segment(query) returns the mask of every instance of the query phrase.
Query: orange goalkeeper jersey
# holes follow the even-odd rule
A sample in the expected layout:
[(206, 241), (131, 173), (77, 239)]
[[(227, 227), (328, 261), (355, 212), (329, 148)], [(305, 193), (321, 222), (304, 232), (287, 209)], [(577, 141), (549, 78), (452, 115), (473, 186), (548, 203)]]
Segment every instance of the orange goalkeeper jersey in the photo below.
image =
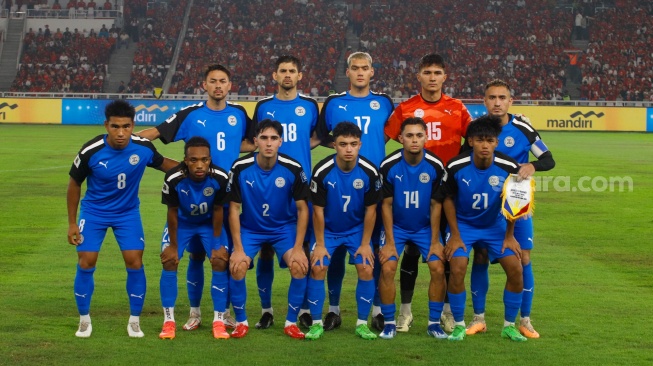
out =
[(427, 139), (425, 148), (436, 154), (446, 164), (450, 159), (459, 154), (462, 138), (465, 134), (468, 124), (473, 120), (467, 109), (461, 101), (443, 94), (438, 102), (428, 102), (419, 94), (399, 104), (388, 120), (385, 129), (385, 133), (389, 138), (397, 140), (401, 129), (401, 123), (408, 117), (421, 117), (427, 125)]

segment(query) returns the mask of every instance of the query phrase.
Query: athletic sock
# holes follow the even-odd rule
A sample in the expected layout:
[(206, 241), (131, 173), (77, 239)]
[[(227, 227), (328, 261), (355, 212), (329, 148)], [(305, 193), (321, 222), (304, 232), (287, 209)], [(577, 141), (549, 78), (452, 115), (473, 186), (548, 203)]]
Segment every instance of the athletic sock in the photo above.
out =
[(74, 282), (74, 293), (79, 315), (88, 315), (90, 311), (90, 306), (91, 300), (94, 290), (94, 279), (93, 275), (95, 270), (95, 267), (88, 269), (84, 269), (77, 265), (77, 270)]
[(443, 310), (444, 302), (430, 301), (428, 302), (429, 306), (429, 324), (434, 323), (439, 323), (440, 321), (441, 315)]
[(131, 269), (127, 268), (127, 274), (126, 289), (129, 297), (130, 309), (130, 314), (133, 316), (140, 316), (143, 308), (146, 291), (146, 279), (143, 264), (140, 269)]
[(503, 298), (505, 310), (504, 311), (504, 318), (506, 322), (514, 323), (521, 305), (522, 299), (522, 292), (511, 292), (504, 288), (504, 294)]
[(164, 308), (170, 308), (175, 306), (178, 294), (177, 277), (177, 271), (172, 271), (162, 270), (160, 280), (160, 291), (161, 303)]
[(247, 317), (245, 308), (247, 296), (246, 285), (244, 278), (240, 280), (236, 280), (232, 277), (230, 280), (230, 287), (232, 306), (234, 310), (236, 321), (240, 323), (246, 321)]
[(523, 291), (521, 309), (521, 318), (529, 317), (531, 312), (534, 293), (534, 276), (532, 266), (532, 262), (529, 262), (529, 264), (523, 267), (523, 285), (524, 289)]
[(226, 307), (228, 292), (229, 282), (226, 269), (225, 271), (212, 271), (211, 286), (211, 295), (213, 302), (213, 306), (214, 312), (219, 312), (223, 313), (225, 311)]
[(311, 278), (309, 278), (307, 294), (307, 300), (309, 303), (309, 307), (311, 315), (313, 320), (313, 325), (317, 321), (322, 322), (322, 307), (324, 302), (325, 296), (324, 280), (318, 280)]
[(204, 270), (203, 265), (205, 256), (201, 258), (203, 259), (197, 260), (190, 257), (189, 264), (187, 270), (187, 289), (189, 301), (191, 307), (199, 307), (201, 303), (204, 285)]
[(329, 294), (329, 304), (333, 306), (338, 306), (339, 304), (345, 272), (345, 261), (347, 252), (345, 246), (341, 246), (336, 248), (331, 257), (329, 266), (327, 270), (327, 282)]
[(449, 298), (450, 302), (450, 308), (452, 313), (454, 317), (455, 322), (464, 322), (464, 317), (466, 298), (466, 290), (458, 294), (453, 294), (449, 292), (448, 293)]
[(486, 299), (489, 287), (489, 264), (478, 264), (474, 263), (472, 266), (471, 275), (471, 282), (470, 289), (472, 296), (472, 301), (474, 313), (485, 313)]
[(381, 304), (380, 309), (381, 307), (381, 313), (383, 314), (385, 323), (388, 324), (388, 322), (396, 320), (395, 319), (396, 310), (396, 306), (395, 302), (390, 304)]
[(356, 300), (358, 312), (358, 319), (363, 321), (363, 319), (367, 320), (369, 315), (372, 304), (374, 293), (374, 280), (363, 280), (359, 278), (357, 283), (356, 292)]
[(272, 307), (271, 302), (272, 297), (271, 293), (274, 276), (274, 259), (266, 260), (268, 259), (263, 259), (259, 256), (256, 267), (256, 279), (262, 308), (268, 308)]
[(298, 279), (294, 278), (291, 278), (288, 293), (288, 310), (286, 320), (292, 323), (297, 323), (298, 313), (304, 299), (304, 295), (306, 292), (306, 282), (305, 278)]

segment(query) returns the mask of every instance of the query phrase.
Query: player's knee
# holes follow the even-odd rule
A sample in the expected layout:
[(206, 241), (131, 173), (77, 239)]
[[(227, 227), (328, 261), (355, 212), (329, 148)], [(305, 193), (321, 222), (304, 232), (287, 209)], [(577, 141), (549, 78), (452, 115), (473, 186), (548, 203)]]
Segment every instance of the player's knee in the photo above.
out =
[(86, 270), (94, 268), (96, 265), (97, 260), (97, 256), (86, 256), (80, 255), (78, 259), (78, 263), (79, 267)]
[(439, 260), (434, 260), (429, 262), (428, 261), (429, 271), (430, 269), (431, 278), (440, 278), (444, 279), (444, 274), (445, 272), (443, 263)]
[(224, 271), (227, 267), (228, 262), (223, 259), (224, 258), (215, 257), (211, 259), (211, 263), (212, 269), (213, 271), (220, 272)]
[(397, 269), (397, 262), (393, 260), (389, 260), (383, 264), (381, 268), (381, 276), (387, 279), (394, 279)]
[(366, 265), (358, 264), (356, 265), (358, 274), (358, 278), (365, 281), (368, 281), (373, 279), (373, 269), (370, 265)]
[(246, 274), (249, 267), (248, 263), (244, 261), (232, 268), (231, 273), (232, 278), (236, 280), (240, 280), (244, 279)]
[(143, 266), (142, 261), (142, 251), (138, 250), (127, 250), (123, 252), (123, 257), (125, 264), (126, 268), (130, 269), (134, 269), (138, 270)]
[(292, 278), (297, 279), (302, 279), (306, 277), (306, 273), (304, 271), (302, 267), (299, 263), (294, 262), (290, 267), (290, 273)]
[(176, 263), (173, 261), (169, 261), (162, 264), (163, 270), (168, 271), (175, 271), (175, 273), (178, 269), (178, 263)]
[(463, 280), (466, 274), (466, 261), (459, 260), (455, 260), (451, 262), (451, 263), (449, 271), (450, 271), (451, 280)]
[(521, 260), (522, 266), (526, 266), (527, 265), (531, 262), (530, 253), (532, 251), (528, 250), (522, 250), (522, 256)]
[(323, 280), (326, 276), (327, 268), (329, 267), (321, 266), (313, 266), (311, 269), (311, 278), (318, 280)]

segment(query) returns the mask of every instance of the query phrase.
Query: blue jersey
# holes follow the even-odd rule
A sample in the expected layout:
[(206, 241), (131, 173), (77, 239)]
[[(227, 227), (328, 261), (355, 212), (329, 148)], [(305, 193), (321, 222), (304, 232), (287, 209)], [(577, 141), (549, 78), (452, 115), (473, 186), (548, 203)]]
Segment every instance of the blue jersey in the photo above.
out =
[(228, 175), (226, 171), (212, 164), (209, 173), (202, 181), (195, 181), (190, 178), (186, 164), (182, 162), (176, 167), (172, 169), (166, 174), (162, 190), (162, 203), (170, 207), (178, 207), (178, 222), (198, 225), (207, 224), (212, 225), (212, 221), (213, 211), (215, 206), (223, 206), (226, 202), (226, 190), (228, 179)]
[(510, 115), (510, 119), (508, 123), (502, 127), (502, 131), (498, 139), (499, 143), (496, 150), (501, 152), (515, 159), (519, 163), (529, 163), (529, 152), (539, 159), (541, 155), (548, 151), (547, 147), (541, 139), (539, 133), (528, 123), (518, 118), (518, 116)]
[(378, 172), (373, 163), (369, 160), (361, 156), (358, 157), (358, 163), (351, 172), (343, 172), (337, 165), (334, 154), (319, 162), (314, 169), (310, 188), (312, 201), (314, 206), (324, 207), (325, 235), (346, 236), (361, 232), (363, 228), (366, 207), (377, 204), (382, 199), (382, 183)]
[(308, 180), (299, 162), (283, 154), (279, 154), (276, 163), (272, 169), (268, 171), (262, 169), (256, 162), (257, 151), (236, 160), (229, 174), (230, 178), (227, 190), (229, 194), (229, 201), (240, 203), (242, 207), (242, 212), (240, 218), (242, 228), (257, 233), (268, 233), (286, 225), (297, 223), (297, 210), (295, 200), (308, 200)]
[(415, 166), (409, 165), (403, 157), (404, 149), (399, 149), (387, 156), (381, 164), (380, 172), (383, 179), (383, 198), (393, 197), (392, 211), (393, 225), (407, 232), (417, 232), (426, 228), (430, 228), (430, 215), (431, 199), (436, 199), (436, 193), (444, 172), (444, 166), (441, 160), (431, 152), (425, 149), (423, 159)]
[(160, 167), (164, 160), (163, 156), (159, 154), (154, 146), (149, 140), (133, 135), (125, 148), (117, 149), (110, 147), (106, 141), (106, 135), (100, 135), (89, 141), (81, 148), (72, 165), (69, 174), (80, 185), (87, 178), (87, 189), (84, 197), (81, 202), (81, 210), (94, 215), (106, 217), (124, 213), (139, 208), (138, 190), (146, 166), (155, 167)]
[(497, 151), (495, 153), (492, 164), (486, 169), (478, 169), (473, 162), (473, 151), (467, 151), (453, 158), (447, 165), (438, 199), (442, 199), (446, 196), (453, 197), (456, 210), (456, 217), (459, 222), (477, 228), (487, 228), (492, 227), (499, 221), (505, 222), (505, 218), (501, 213), (501, 196), (503, 185), (509, 174), (515, 174), (520, 170), (516, 161), (510, 157)]
[(226, 169), (230, 168), (234, 161), (239, 157), (241, 141), (247, 138), (251, 139), (253, 135), (253, 123), (242, 106), (228, 102), (226, 108), (217, 112), (208, 108), (201, 102), (185, 108), (173, 115), (164, 122), (156, 127), (160, 134), (159, 139), (165, 144), (181, 140), (186, 141), (195, 136), (204, 137), (211, 144), (211, 151), (212, 163)]
[(299, 161), (304, 171), (310, 174), (312, 168), (311, 157), (310, 139), (316, 127), (318, 116), (318, 105), (315, 99), (299, 94), (295, 99), (287, 101), (278, 99), (276, 95), (260, 100), (256, 105), (253, 120), (256, 124), (265, 119), (269, 119), (278, 121), (282, 124), (283, 130), (283, 143), (278, 152), (291, 156)]
[(390, 97), (386, 94), (370, 92), (366, 97), (354, 97), (348, 91), (339, 94), (331, 95), (325, 102), (321, 111), (317, 130), (318, 136), (324, 143), (333, 139), (328, 135), (338, 123), (345, 121), (353, 122), (358, 125), (362, 132), (360, 155), (372, 161), (377, 168), (385, 156), (385, 137), (384, 128), (387, 121), (394, 109), (394, 105)]

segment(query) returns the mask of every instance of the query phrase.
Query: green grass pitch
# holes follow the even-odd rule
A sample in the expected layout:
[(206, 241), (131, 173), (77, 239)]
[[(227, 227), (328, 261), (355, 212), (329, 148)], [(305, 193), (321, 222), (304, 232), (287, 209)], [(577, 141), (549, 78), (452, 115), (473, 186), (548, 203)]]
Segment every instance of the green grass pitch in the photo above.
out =
[[(208, 288), (202, 304), (205, 323), (198, 331), (188, 333), (180, 330), (175, 341), (158, 340), (162, 320), (158, 284), (161, 269), (158, 256), (160, 235), (165, 219), (165, 208), (160, 202), (161, 172), (148, 169), (141, 185), (141, 207), (147, 242), (144, 259), (149, 288), (141, 321), (146, 336), (142, 339), (129, 339), (125, 331), (128, 315), (124, 265), (112, 234), (108, 233), (95, 274), (96, 287), (91, 310), (94, 329), (91, 339), (77, 339), (74, 335), (78, 320), (72, 290), (76, 259), (75, 249), (66, 242), (67, 225), (65, 199), (70, 164), (83, 143), (104, 131), (102, 126), (44, 126), (0, 125), (0, 326), (0, 364), (15, 365), (92, 363), (97, 365), (152, 364), (298, 365), (311, 363), (385, 365), (408, 364), (524, 364), (535, 365), (578, 364), (649, 365), (653, 363), (653, 328), (650, 324), (653, 307), (653, 213), (651, 209), (653, 134), (544, 132), (542, 137), (554, 154), (557, 168), (540, 176), (557, 177), (558, 191), (551, 182), (547, 191), (536, 192), (535, 220), (536, 245), (532, 255), (537, 285), (532, 317), (542, 338), (518, 344), (500, 338), (503, 317), (502, 290), (505, 277), (498, 266), (491, 266), (491, 284), (487, 308), (488, 332), (457, 343), (427, 338), (426, 267), (421, 267), (413, 309), (416, 321), (408, 334), (400, 334), (393, 340), (364, 341), (353, 335), (356, 315), (354, 297), (355, 271), (349, 267), (342, 292), (343, 326), (315, 342), (292, 340), (283, 334), (288, 273), (277, 268), (274, 286), (275, 326), (263, 332), (252, 328), (246, 339), (221, 341), (213, 340), (210, 330), (212, 308)], [(261, 314), (253, 272), (248, 275), (248, 315), (253, 325)], [(180, 289), (176, 315), (178, 324), (186, 320), (188, 305), (184, 281), (187, 258), (180, 265)], [(632, 178), (632, 189), (610, 191), (603, 183), (613, 177)], [(156, 143), (165, 156), (181, 159), (182, 143), (164, 145)], [(321, 147), (314, 151), (314, 162), (330, 152)], [(467, 321), (471, 321), (472, 311), (468, 295)], [(596, 189), (586, 192), (576, 188), (590, 187), (593, 181)], [(397, 144), (388, 144), (388, 151), (396, 148)]]

